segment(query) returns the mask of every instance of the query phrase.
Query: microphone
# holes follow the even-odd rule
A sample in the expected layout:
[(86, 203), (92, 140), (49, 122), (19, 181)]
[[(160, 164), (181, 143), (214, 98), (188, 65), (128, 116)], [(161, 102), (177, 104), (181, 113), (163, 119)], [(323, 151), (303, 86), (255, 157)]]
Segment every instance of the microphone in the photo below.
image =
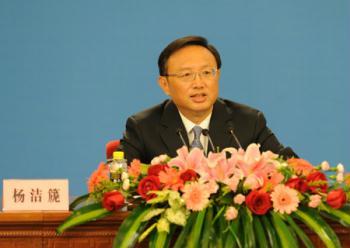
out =
[(189, 149), (182, 135), (182, 129), (180, 128), (179, 127), (176, 131), (177, 134), (180, 138), (184, 146), (185, 146)]
[(209, 142), (213, 152), (215, 152), (215, 148), (211, 138), (209, 134), (209, 130), (207, 129), (202, 129), (202, 133), (203, 135), (208, 137)]
[(236, 143), (239, 147), (240, 148), (242, 148), (241, 144), (238, 139), (234, 132), (234, 129), (231, 123), (229, 123), (228, 129), (227, 129), (230, 134), (231, 134), (234, 139)]

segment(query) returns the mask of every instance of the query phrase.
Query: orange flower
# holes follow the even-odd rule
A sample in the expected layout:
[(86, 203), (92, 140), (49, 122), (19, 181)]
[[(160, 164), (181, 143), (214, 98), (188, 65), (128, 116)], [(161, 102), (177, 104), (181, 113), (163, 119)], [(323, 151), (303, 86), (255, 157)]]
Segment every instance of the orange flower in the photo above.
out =
[(164, 184), (164, 188), (166, 189), (170, 189), (169, 188), (175, 191), (176, 191), (183, 187), (183, 182), (180, 177), (180, 173), (174, 168), (168, 168), (164, 170), (166, 171), (160, 171), (159, 174), (159, 178), (160, 182)]
[(134, 178), (135, 179), (137, 179), (141, 172), (141, 165), (140, 160), (134, 159), (131, 163), (129, 167), (128, 165), (128, 171), (127, 169), (129, 176), (130, 176)]
[(345, 174), (345, 178), (344, 176), (345, 180), (344, 181), (347, 186), (350, 186), (350, 173)]
[(184, 194), (182, 196), (185, 202), (187, 209), (189, 209), (195, 211), (200, 211), (204, 209), (208, 205), (209, 201), (210, 194), (207, 190), (207, 186), (205, 184), (201, 184), (197, 182), (192, 182), (190, 183), (185, 185), (183, 190)]
[(310, 174), (310, 172), (314, 170), (314, 168), (312, 164), (306, 160), (298, 158), (291, 158), (287, 160), (288, 164), (294, 169), (297, 175), (302, 175), (306, 176)]
[(95, 186), (99, 184), (101, 181), (110, 179), (109, 178), (109, 169), (107, 165), (102, 162), (101, 162), (96, 170), (93, 172), (88, 180), (87, 185), (88, 183), (88, 192), (90, 193), (94, 191)]
[(284, 185), (280, 184), (275, 187), (273, 192), (271, 193), (271, 197), (273, 204), (274, 211), (282, 214), (287, 213), (287, 214), (291, 214), (291, 212), (296, 211), (300, 201), (298, 197), (298, 192), (295, 190), (288, 187)]

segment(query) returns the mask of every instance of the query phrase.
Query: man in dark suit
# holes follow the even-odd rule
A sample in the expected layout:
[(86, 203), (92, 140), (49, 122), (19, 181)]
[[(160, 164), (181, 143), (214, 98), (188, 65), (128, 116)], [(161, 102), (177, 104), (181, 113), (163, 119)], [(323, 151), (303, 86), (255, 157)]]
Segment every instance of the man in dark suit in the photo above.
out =
[(270, 150), (283, 156), (288, 157), (297, 156), (290, 148), (284, 148), (266, 125), (266, 120), (261, 112), (248, 106), (223, 99), (218, 97), (221, 62), (220, 56), (215, 47), (209, 44), (205, 38), (196, 36), (188, 36), (173, 41), (163, 50), (159, 57), (158, 63), (160, 75), (158, 82), (164, 93), (168, 95), (170, 99), (165, 101), (161, 104), (143, 111), (128, 118), (124, 135), (121, 145), (129, 162), (136, 157), (145, 163), (149, 163), (152, 158), (161, 154), (167, 154), (172, 157), (176, 155), (176, 150), (185, 145), (189, 147), (199, 147), (205, 152), (221, 150), (227, 147), (245, 148), (251, 143), (258, 143), (262, 151)]

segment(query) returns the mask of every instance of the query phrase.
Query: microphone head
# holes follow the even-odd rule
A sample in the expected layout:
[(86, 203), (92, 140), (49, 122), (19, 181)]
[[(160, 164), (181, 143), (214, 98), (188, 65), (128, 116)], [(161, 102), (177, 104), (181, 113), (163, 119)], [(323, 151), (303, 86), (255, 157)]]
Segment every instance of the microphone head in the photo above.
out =
[(234, 128), (232, 123), (230, 122), (228, 122), (227, 125), (227, 131), (230, 133), (234, 133)]
[(209, 130), (207, 129), (202, 129), (202, 133), (204, 136), (208, 136), (209, 134)]

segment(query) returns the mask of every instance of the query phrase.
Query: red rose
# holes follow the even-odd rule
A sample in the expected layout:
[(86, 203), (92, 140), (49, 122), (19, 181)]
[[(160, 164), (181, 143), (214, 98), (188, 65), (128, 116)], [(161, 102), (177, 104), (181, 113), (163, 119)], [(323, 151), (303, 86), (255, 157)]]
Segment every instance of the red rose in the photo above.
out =
[(151, 176), (147, 176), (142, 179), (139, 184), (138, 187), (137, 191), (140, 195), (140, 196), (146, 200), (149, 200), (157, 196), (155, 195), (157, 194), (148, 194), (149, 191), (155, 191), (161, 189), (161, 186), (160, 181), (158, 177), (153, 175)]
[(120, 209), (124, 205), (125, 201), (125, 199), (123, 195), (118, 191), (112, 191), (110, 192), (106, 192), (104, 195), (102, 203), (102, 206), (108, 210), (111, 211)]
[(272, 206), (269, 193), (257, 191), (255, 190), (256, 191), (251, 191), (246, 198), (245, 202), (249, 209), (254, 213), (258, 215), (264, 215)]
[(308, 190), (308, 186), (305, 180), (300, 178), (292, 178), (288, 180), (285, 185), (293, 189), (295, 189), (302, 193), (306, 192)]
[(317, 171), (308, 175), (306, 179), (307, 182), (310, 190), (314, 193), (316, 193), (319, 191), (326, 193), (328, 186), (326, 175), (324, 173)]
[(195, 181), (198, 177), (197, 173), (194, 170), (188, 169), (186, 170), (180, 174), (180, 178), (183, 182), (184, 183), (188, 181)]
[(337, 190), (333, 190), (328, 193), (326, 201), (328, 205), (335, 209), (339, 209), (340, 208), (345, 204), (347, 199), (346, 194), (343, 190), (344, 189), (335, 189)]
[(152, 176), (159, 176), (160, 171), (165, 171), (165, 169), (169, 168), (169, 166), (165, 164), (155, 164), (157, 165), (153, 165), (148, 168), (148, 175), (150, 176), (154, 175)]

